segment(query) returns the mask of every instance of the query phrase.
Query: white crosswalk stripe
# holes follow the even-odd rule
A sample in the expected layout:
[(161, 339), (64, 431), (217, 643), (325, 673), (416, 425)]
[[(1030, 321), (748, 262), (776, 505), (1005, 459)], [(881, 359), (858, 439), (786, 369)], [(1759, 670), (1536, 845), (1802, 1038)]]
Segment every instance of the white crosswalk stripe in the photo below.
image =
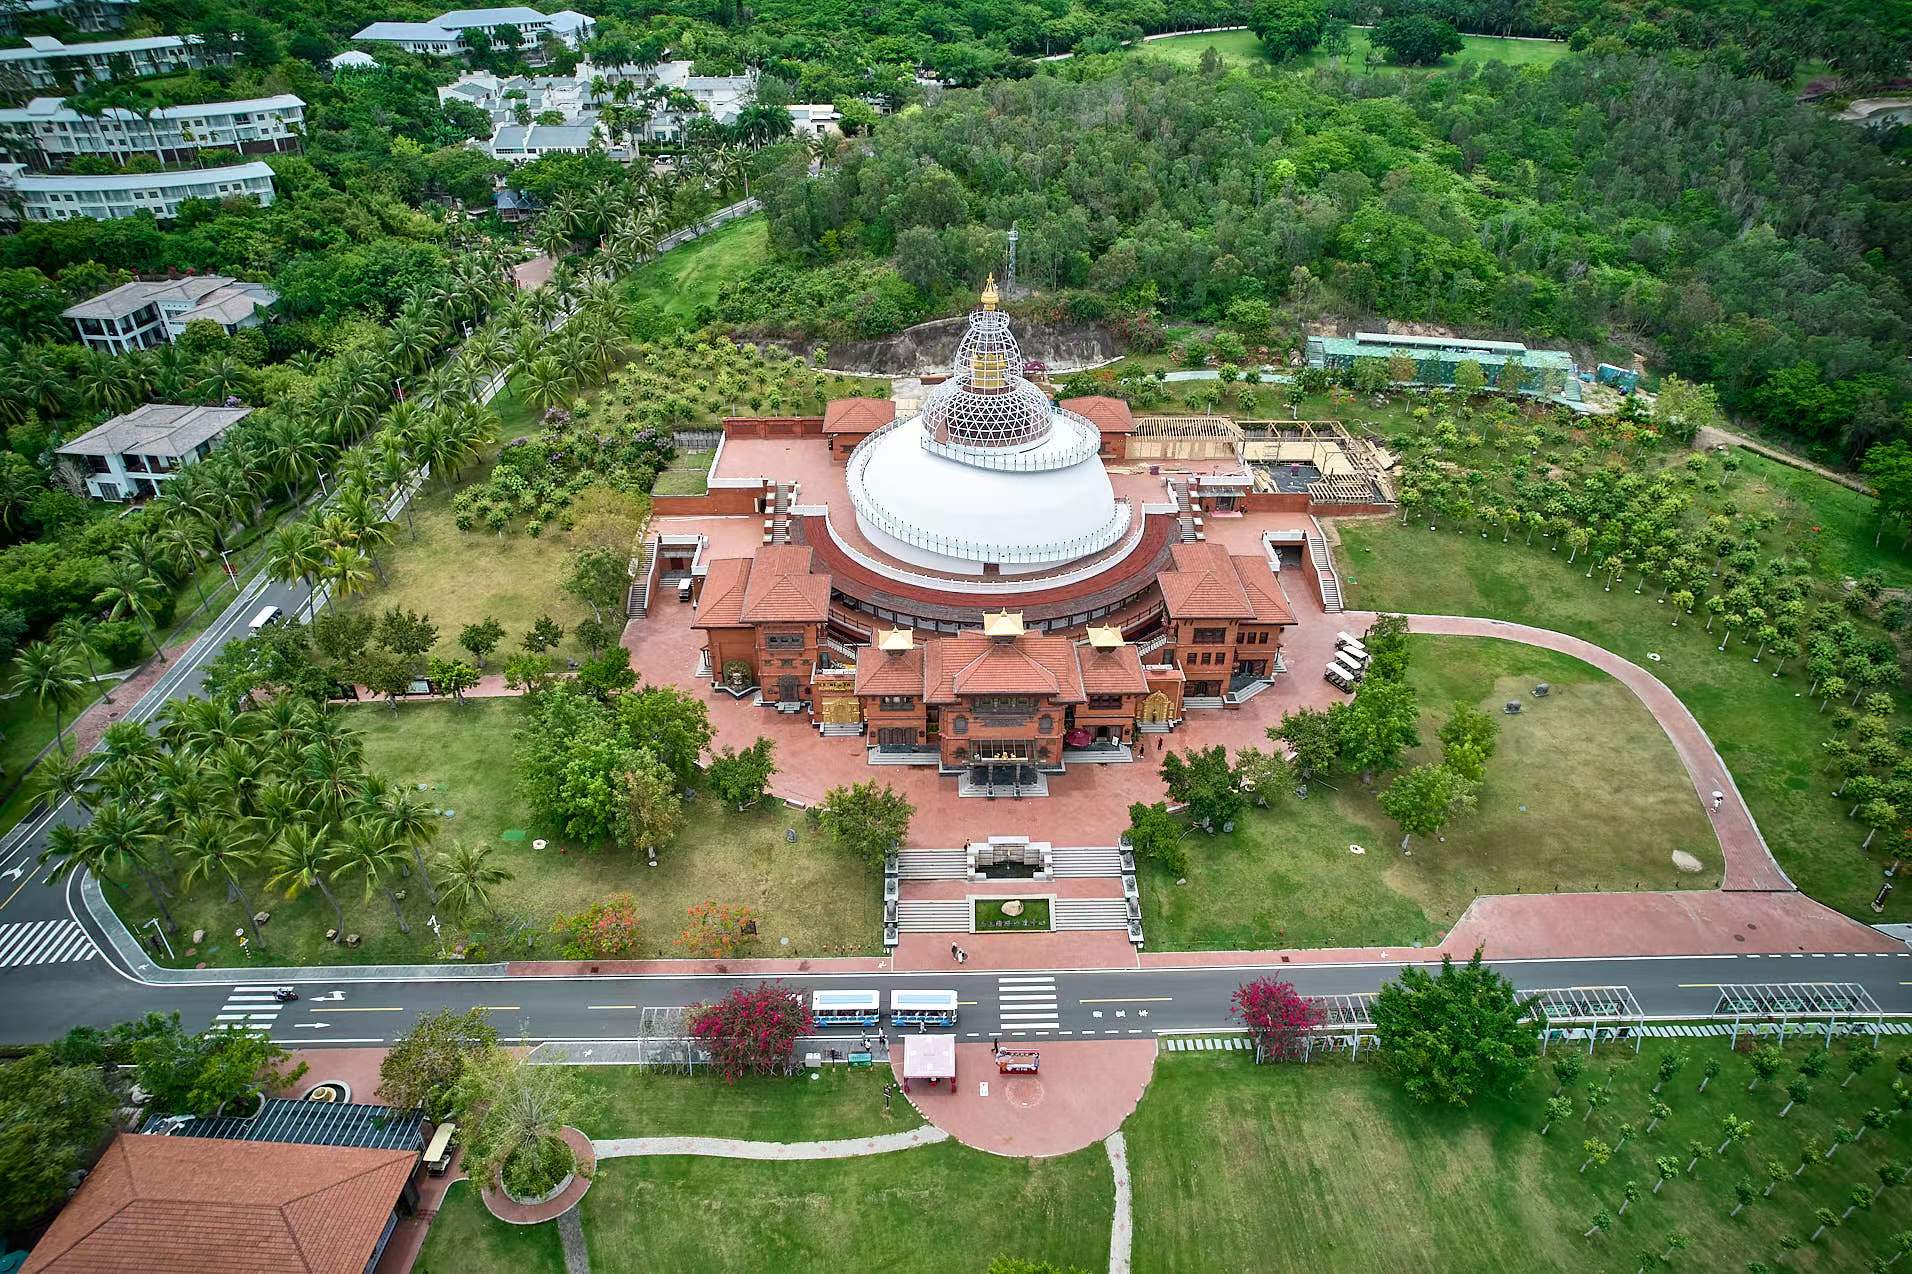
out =
[(283, 1007), (274, 997), (272, 986), (240, 986), (234, 988), (214, 1018), (212, 1026), (268, 1037)]
[(998, 978), (999, 1021), (1003, 1031), (1011, 1035), (1030, 1031), (1053, 1030), (1059, 1028), (1059, 1010), (1054, 978), (1050, 976), (1012, 975)]
[(94, 959), (100, 952), (76, 920), (66, 919), (23, 922), (0, 925), (0, 969)]

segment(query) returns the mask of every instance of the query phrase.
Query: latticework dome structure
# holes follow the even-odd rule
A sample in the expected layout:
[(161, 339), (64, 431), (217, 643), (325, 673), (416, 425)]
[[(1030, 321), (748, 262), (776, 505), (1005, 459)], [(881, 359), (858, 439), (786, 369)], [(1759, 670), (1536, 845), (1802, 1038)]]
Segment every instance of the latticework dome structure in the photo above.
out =
[(1099, 458), (1100, 433), (1089, 421), (1059, 408), (1021, 374), (1024, 364), (991, 279), (960, 343), (951, 379), (932, 391), (920, 412), (871, 435), (852, 454), (847, 479), (860, 530), (869, 540), (901, 560), (945, 571), (1012, 574), (1038, 571), (1104, 550), (1125, 535), (1131, 522), (1129, 506), (1117, 501)]

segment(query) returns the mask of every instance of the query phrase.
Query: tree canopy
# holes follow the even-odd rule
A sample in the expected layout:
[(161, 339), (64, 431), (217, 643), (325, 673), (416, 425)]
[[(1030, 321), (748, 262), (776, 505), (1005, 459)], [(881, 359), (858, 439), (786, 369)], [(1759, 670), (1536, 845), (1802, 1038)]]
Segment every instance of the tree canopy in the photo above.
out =
[(1517, 995), (1511, 983), (1483, 964), (1479, 949), (1464, 966), (1444, 955), (1438, 975), (1413, 967), (1404, 968), (1396, 980), (1384, 984), (1372, 1008), (1380, 1061), (1408, 1094), (1421, 1101), (1466, 1106), (1479, 1097), (1506, 1095), (1527, 1075), (1539, 1050), (1538, 1036), (1545, 1023), (1537, 1009)]

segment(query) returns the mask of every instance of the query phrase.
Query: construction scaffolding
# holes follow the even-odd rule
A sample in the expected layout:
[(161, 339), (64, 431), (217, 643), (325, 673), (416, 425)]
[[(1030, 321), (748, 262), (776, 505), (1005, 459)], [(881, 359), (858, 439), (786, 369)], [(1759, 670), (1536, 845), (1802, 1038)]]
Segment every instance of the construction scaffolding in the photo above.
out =
[(1126, 455), (1129, 460), (1234, 460), (1240, 453), (1243, 433), (1230, 418), (1218, 416), (1141, 416), (1135, 418), (1135, 428), (1127, 443)]
[(1241, 456), (1250, 468), (1256, 491), (1307, 494), (1314, 503), (1391, 503), (1394, 495), (1385, 474), (1395, 465), (1394, 457), (1365, 437), (1353, 436), (1338, 419), (1318, 421), (1250, 421), (1241, 423)]
[(1769, 983), (1721, 985), (1713, 1017), (1730, 1018), (1734, 1045), (1741, 1030), (1753, 1035), (1776, 1035), (1782, 1043), (1790, 1034), (1822, 1034), (1828, 1045), (1834, 1034), (1869, 1034), (1876, 1043), (1883, 1021), (1883, 1009), (1863, 986), (1853, 983)]

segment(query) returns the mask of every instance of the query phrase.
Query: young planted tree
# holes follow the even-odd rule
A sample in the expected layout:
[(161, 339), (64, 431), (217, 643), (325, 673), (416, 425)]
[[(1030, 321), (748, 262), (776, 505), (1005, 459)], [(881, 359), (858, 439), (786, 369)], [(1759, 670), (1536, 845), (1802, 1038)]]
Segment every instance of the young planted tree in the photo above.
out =
[(1760, 1081), (1772, 1079), (1783, 1068), (1784, 1060), (1777, 1046), (1768, 1045), (1754, 1049), (1749, 1058), (1750, 1064), (1754, 1074), (1747, 1087), (1748, 1092), (1753, 1091)]
[(1578, 1171), (1583, 1176), (1588, 1167), (1596, 1165), (1603, 1166), (1611, 1159), (1612, 1149), (1603, 1139), (1590, 1138), (1583, 1141), (1582, 1148), (1586, 1157)]
[(1652, 1191), (1655, 1195), (1659, 1194), (1666, 1181), (1679, 1175), (1681, 1170), (1679, 1162), (1674, 1156), (1657, 1156), (1654, 1160), (1657, 1177)]
[(1748, 1121), (1742, 1120), (1730, 1113), (1722, 1119), (1721, 1126), (1722, 1140), (1713, 1153), (1717, 1155), (1723, 1155), (1729, 1147), (1748, 1138), (1753, 1130), (1753, 1125)]
[(1710, 1059), (1702, 1066), (1702, 1079), (1697, 1091), (1700, 1093), (1704, 1093), (1711, 1080), (1719, 1074), (1722, 1068), (1721, 1063), (1716, 1059)]
[(1683, 1050), (1672, 1050), (1661, 1055), (1657, 1069), (1657, 1080), (1651, 1091), (1657, 1095), (1669, 1081), (1675, 1076), (1688, 1060), (1688, 1056)]
[(1852, 1082), (1873, 1068), (1882, 1059), (1879, 1050), (1871, 1044), (1855, 1044), (1847, 1056), (1847, 1075), (1841, 1083), (1841, 1089), (1849, 1087)]
[(479, 669), (483, 669), (487, 658), (502, 642), (505, 630), (496, 618), (487, 615), (481, 622), (464, 625), (459, 637), (459, 645), (472, 654)]
[(1476, 784), (1445, 764), (1420, 765), (1400, 775), (1381, 794), (1379, 802), (1384, 812), (1398, 824), (1403, 832), (1401, 848), (1406, 853), (1414, 835), (1432, 836), (1456, 814), (1472, 808), (1476, 800)]
[(761, 737), (749, 747), (740, 751), (727, 746), (712, 758), (706, 770), (707, 781), (712, 791), (720, 800), (741, 812), (753, 806), (763, 798), (771, 778), (777, 772), (774, 760), (774, 746), (769, 739)]
[(1787, 1083), (1785, 1089), (1788, 1099), (1785, 1105), (1779, 1113), (1780, 1118), (1786, 1118), (1795, 1105), (1806, 1104), (1810, 1100), (1812, 1089), (1810, 1082), (1803, 1077), (1797, 1077)]
[(886, 855), (902, 845), (915, 810), (913, 804), (886, 784), (879, 785), (873, 780), (830, 789), (817, 809), (817, 817), (836, 847), (873, 866), (881, 867)]
[(1736, 1217), (1748, 1206), (1761, 1196), (1752, 1181), (1748, 1179), (1742, 1179), (1733, 1186), (1735, 1205), (1729, 1216)]
[(1545, 1137), (1555, 1122), (1559, 1122), (1569, 1117), (1572, 1111), (1572, 1103), (1565, 1097), (1556, 1096), (1548, 1098), (1544, 1106), (1545, 1117), (1539, 1135)]
[(1597, 1233), (1603, 1234), (1612, 1226), (1612, 1217), (1602, 1208), (1595, 1213), (1590, 1220), (1590, 1226), (1583, 1234), (1583, 1238), (1591, 1238)]
[(1556, 1081), (1554, 1092), (1557, 1095), (1576, 1084), (1584, 1072), (1585, 1064), (1584, 1058), (1577, 1052), (1564, 1052), (1551, 1063), (1551, 1069)]
[(1782, 1161), (1770, 1158), (1765, 1161), (1764, 1170), (1769, 1181), (1762, 1192), (1762, 1197), (1769, 1197), (1777, 1186), (1789, 1178), (1790, 1174)]

